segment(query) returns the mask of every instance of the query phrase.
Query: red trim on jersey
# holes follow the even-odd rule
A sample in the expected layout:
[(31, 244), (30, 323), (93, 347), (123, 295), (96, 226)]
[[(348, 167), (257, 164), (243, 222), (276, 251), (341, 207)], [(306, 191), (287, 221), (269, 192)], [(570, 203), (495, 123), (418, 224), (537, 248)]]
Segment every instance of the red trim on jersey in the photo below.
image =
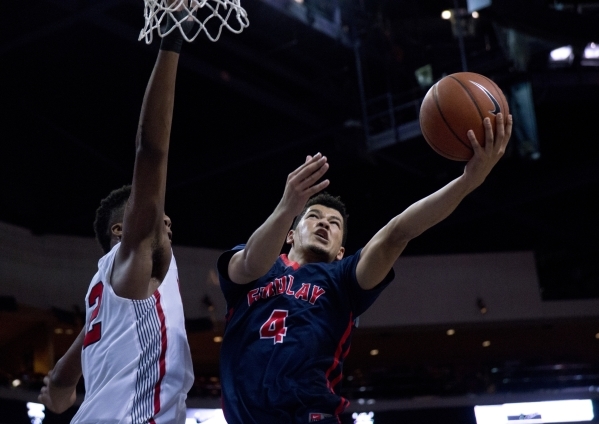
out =
[(286, 266), (291, 267), (295, 270), (297, 270), (300, 266), (300, 264), (296, 262), (292, 261), (288, 258), (287, 254), (281, 254), (280, 257)]
[(335, 415), (338, 415), (342, 413), (349, 405), (350, 404), (348, 400), (344, 398), (342, 398), (342, 400), (339, 405), (335, 411)]
[[(157, 290), (154, 294), (156, 301), (156, 309), (160, 321), (161, 339), (161, 350), (159, 360), (159, 377), (154, 389), (154, 415), (158, 414), (161, 408), (160, 399), (161, 383), (166, 372), (166, 361), (165, 361), (167, 345), (167, 335), (165, 317), (160, 300), (160, 294)], [(149, 422), (154, 423), (153, 418)]]
[[(334, 387), (341, 381), (342, 377), (342, 373), (340, 373), (335, 379), (331, 381), (331, 387)], [(347, 346), (346, 350), (343, 353), (341, 357), (341, 361), (343, 361), (347, 356), (349, 352), (350, 348), (350, 346)]]
[[(341, 371), (338, 376), (332, 381), (329, 380), (330, 375), (334, 370), (340, 366), (340, 362), (343, 361), (349, 352), (349, 345), (344, 351), (343, 347), (351, 334), (351, 331), (353, 327), (353, 318), (351, 313), (350, 316), (349, 323), (337, 347), (335, 354), (333, 363), (327, 371), (325, 375), (327, 379), (327, 385), (330, 391), (334, 394), (334, 387), (338, 384), (342, 377)], [(340, 403), (335, 411), (335, 415), (339, 414), (350, 404), (343, 396)]]

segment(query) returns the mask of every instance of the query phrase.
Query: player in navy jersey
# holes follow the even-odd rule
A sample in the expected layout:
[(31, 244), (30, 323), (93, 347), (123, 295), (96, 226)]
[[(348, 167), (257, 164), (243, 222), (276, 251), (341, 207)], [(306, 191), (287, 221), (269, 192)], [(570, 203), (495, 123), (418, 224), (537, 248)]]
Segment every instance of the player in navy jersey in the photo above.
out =
[[(462, 175), (431, 195), (413, 204), (383, 227), (364, 247), (351, 256), (345, 256), (344, 242), (347, 231), (347, 218), (344, 206), (339, 199), (321, 191), (328, 186), (329, 180), (319, 181), (330, 167), (323, 155), (308, 156), (304, 164), (289, 174), (282, 199), (263, 225), (257, 229), (246, 243), (222, 254), (218, 261), (220, 283), (227, 303), (226, 327), (221, 352), (221, 377), (224, 414), (228, 424), (339, 423), (339, 415), (349, 403), (339, 393), (344, 359), (348, 352), (355, 319), (371, 305), (394, 277), (393, 266), (409, 241), (447, 217), (470, 192), (480, 185), (504, 153), (511, 134), (512, 118), (498, 114), (495, 134), (488, 119), (484, 120), (486, 144), (481, 148), (470, 130), (468, 134), (474, 153)], [(288, 254), (279, 255), (284, 241), (291, 246)]]

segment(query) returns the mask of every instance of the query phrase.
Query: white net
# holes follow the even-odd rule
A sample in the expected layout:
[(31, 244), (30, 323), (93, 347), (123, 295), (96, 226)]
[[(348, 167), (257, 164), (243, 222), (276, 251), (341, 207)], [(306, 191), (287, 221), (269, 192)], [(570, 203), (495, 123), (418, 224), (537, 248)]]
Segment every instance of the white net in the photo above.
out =
[[(191, 42), (203, 31), (211, 41), (217, 41), (221, 34), (224, 27), (237, 35), (250, 25), (246, 12), (240, 5), (240, 0), (189, 0), (189, 4), (184, 0), (145, 0), (144, 14), (145, 24), (139, 35), (139, 40), (145, 39), (147, 44), (152, 43), (154, 29), (160, 38), (174, 31), (180, 31), (186, 41)], [(191, 20), (195, 21), (192, 30), (186, 32), (181, 25)], [(175, 25), (166, 30), (164, 25), (169, 14)]]

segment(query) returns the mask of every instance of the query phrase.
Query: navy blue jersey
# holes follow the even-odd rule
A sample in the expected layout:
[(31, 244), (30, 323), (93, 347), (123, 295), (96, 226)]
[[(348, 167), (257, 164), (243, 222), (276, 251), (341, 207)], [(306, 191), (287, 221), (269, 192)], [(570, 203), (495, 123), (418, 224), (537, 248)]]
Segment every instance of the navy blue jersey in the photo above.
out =
[(393, 269), (378, 286), (371, 290), (363, 290), (356, 280), (356, 268), (361, 252), (332, 263), (311, 263), (300, 266), (282, 254), (267, 274), (254, 282), (242, 285), (231, 282), (228, 277), (228, 264), (232, 255), (245, 247), (241, 245), (221, 255), (218, 261), (219, 280), (227, 303), (226, 327), (221, 352), (221, 375), (223, 407), (227, 424), (304, 423), (318, 421), (325, 417), (333, 417), (341, 413), (350, 402), (339, 395), (343, 361), (348, 353), (355, 319), (369, 307), (394, 277)]

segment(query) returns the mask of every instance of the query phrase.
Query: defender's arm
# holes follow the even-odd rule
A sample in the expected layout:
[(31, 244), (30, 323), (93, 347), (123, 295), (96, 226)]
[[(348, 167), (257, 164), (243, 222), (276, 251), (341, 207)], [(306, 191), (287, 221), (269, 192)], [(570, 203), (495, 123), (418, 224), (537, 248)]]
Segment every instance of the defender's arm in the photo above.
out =
[(62, 358), (57, 362), (55, 366), (44, 379), (44, 384), (37, 399), (55, 413), (61, 413), (65, 411), (74, 404), (76, 397), (76, 387), (82, 375), (81, 354), (85, 332), (85, 328), (83, 328), (78, 336)]

